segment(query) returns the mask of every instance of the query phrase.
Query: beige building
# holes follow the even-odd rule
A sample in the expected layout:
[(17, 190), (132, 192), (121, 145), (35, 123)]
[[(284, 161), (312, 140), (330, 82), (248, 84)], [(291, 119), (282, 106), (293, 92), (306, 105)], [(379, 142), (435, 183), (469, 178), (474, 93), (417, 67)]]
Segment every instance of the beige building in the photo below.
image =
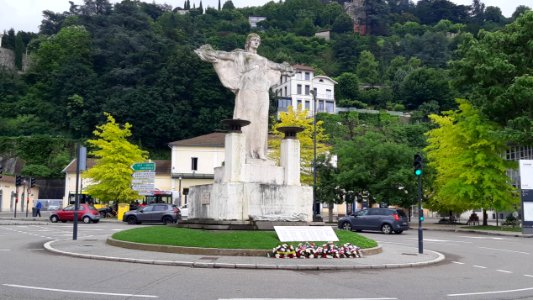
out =
[(17, 213), (25, 213), (27, 208), (30, 213), (31, 209), (34, 205), (35, 200), (39, 199), (39, 190), (37, 185), (32, 188), (28, 188), (26, 178), (23, 178), (23, 185), (17, 188), (15, 183), (16, 177), (8, 175), (2, 174), (2, 178), (0, 178), (0, 212), (14, 212), (16, 206)]

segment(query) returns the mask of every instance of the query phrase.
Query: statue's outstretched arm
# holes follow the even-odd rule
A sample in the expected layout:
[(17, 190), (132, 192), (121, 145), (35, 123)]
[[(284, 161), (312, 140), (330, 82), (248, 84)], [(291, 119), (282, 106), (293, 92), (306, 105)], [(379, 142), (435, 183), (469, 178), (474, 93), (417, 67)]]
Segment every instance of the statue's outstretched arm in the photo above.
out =
[(295, 72), (291, 65), (289, 63), (285, 62), (284, 62), (280, 64), (269, 61), (268, 65), (271, 69), (281, 71), (282, 74), (285, 75), (290, 76), (290, 77), (294, 76)]
[(211, 45), (207, 44), (206, 44), (195, 50), (194, 51), (202, 60), (213, 63), (218, 61), (216, 60), (220, 59), (225, 60), (234, 60), (233, 56), (229, 53), (224, 51), (218, 51), (213, 49)]

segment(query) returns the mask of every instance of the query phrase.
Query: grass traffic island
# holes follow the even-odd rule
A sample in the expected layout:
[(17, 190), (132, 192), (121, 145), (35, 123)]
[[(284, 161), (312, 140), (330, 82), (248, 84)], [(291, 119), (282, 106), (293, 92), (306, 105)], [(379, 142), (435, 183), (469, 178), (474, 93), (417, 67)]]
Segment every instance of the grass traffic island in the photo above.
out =
[[(198, 252), (198, 249), (217, 249), (221, 250), (226, 249), (232, 249), (237, 250), (232, 253), (228, 251), (226, 255), (262, 255), (283, 243), (280, 242), (275, 231), (246, 231), (242, 230), (234, 231), (191, 229), (166, 226), (152, 226), (148, 227), (136, 228), (114, 233), (108, 243), (117, 246), (147, 250), (167, 252), (197, 254), (204, 254), (207, 252)], [(365, 249), (374, 249), (379, 246), (376, 241), (369, 239), (354, 232), (340, 230), (336, 230), (339, 241), (334, 243), (337, 245), (343, 245), (346, 243), (350, 243), (359, 247), (367, 254), (373, 254), (381, 252), (380, 250), (374, 253), (366, 252)], [(316, 244), (326, 243), (329, 241), (315, 241)], [(286, 243), (297, 246), (299, 242)], [(132, 243), (127, 246), (121, 242)], [(244, 250), (253, 250), (248, 253)], [(225, 254), (220, 252), (216, 254)]]

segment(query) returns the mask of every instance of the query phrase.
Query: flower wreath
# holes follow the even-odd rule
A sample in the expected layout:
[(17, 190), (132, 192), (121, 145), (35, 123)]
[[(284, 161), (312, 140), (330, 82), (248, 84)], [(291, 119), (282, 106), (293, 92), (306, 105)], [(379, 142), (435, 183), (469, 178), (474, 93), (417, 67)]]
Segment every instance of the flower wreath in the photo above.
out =
[(268, 254), (268, 257), (277, 258), (359, 258), (363, 256), (360, 248), (350, 243), (346, 243), (342, 246), (338, 246), (331, 242), (318, 246), (315, 243), (309, 242), (304, 243), (300, 243), (296, 248), (292, 245), (288, 244), (283, 244), (273, 248), (271, 253)]

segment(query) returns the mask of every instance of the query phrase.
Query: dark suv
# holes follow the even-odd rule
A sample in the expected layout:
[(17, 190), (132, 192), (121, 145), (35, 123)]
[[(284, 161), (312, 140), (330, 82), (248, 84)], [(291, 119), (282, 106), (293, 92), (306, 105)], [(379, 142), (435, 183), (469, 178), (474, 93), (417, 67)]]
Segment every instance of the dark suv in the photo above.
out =
[(178, 219), (181, 219), (181, 216), (179, 208), (176, 205), (163, 203), (155, 203), (143, 207), (139, 207), (135, 210), (131, 210), (125, 213), (124, 212), (123, 221), (129, 224), (139, 224), (143, 222), (161, 222), (165, 225), (169, 223), (176, 223)]
[(349, 216), (340, 218), (338, 222), (338, 228), (348, 230), (362, 231), (363, 230), (370, 230), (381, 231), (386, 234), (389, 234), (393, 232), (399, 234), (408, 229), (409, 227), (407, 216), (402, 209), (382, 208), (370, 208), (368, 209), (360, 210)]

